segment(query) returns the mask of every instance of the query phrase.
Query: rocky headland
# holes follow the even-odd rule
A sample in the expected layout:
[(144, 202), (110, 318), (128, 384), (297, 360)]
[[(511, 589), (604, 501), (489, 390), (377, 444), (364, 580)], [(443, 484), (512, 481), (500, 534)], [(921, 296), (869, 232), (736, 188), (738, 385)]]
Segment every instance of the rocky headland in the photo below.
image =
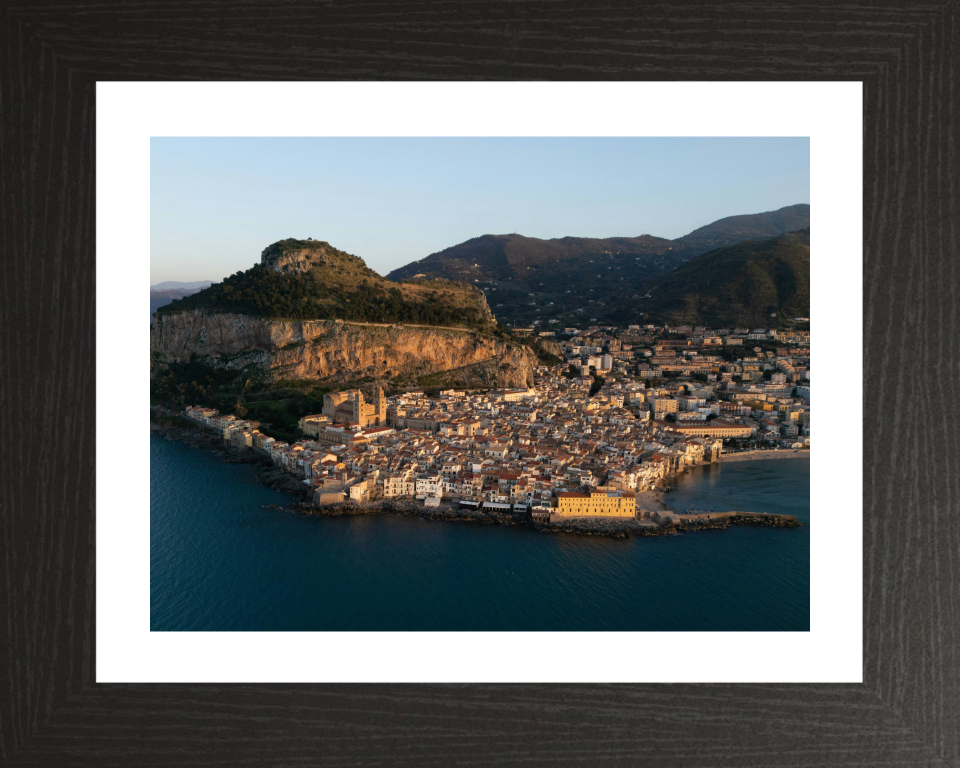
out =
[(363, 378), (421, 377), (442, 372), (444, 383), (450, 386), (477, 386), (519, 388), (532, 385), (537, 356), (525, 347), (475, 331), (322, 320), (269, 320), (243, 315), (195, 309), (175, 314), (158, 314), (151, 330), (152, 374), (162, 371), (165, 363), (185, 363), (194, 356), (214, 368), (254, 372), (267, 379), (316, 379), (334, 383), (353, 381)]

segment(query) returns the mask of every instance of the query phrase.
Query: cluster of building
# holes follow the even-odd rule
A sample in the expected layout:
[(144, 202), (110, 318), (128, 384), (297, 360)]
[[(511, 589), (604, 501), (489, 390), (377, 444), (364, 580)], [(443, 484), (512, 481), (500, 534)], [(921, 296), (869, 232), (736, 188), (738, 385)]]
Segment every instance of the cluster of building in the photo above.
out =
[[(741, 343), (760, 331), (634, 326), (624, 329), (594, 326), (585, 330), (567, 329), (560, 345), (567, 362), (538, 369), (534, 388), (520, 390), (408, 392), (387, 399), (381, 389), (368, 404), (359, 389), (325, 395), (322, 413), (303, 417), (298, 424), (302, 439), (291, 445), (262, 433), (257, 423), (201, 407), (187, 407), (185, 416), (216, 432), (237, 449), (257, 451), (308, 485), (316, 504), (398, 498), (420, 499), (429, 506), (445, 499), (554, 520), (569, 517), (647, 517), (637, 494), (660, 487), (665, 477), (693, 465), (717, 460), (724, 451), (749, 447), (809, 448), (810, 422), (809, 337), (764, 331), (765, 339), (785, 346), (764, 352)], [(743, 355), (712, 354), (721, 345), (742, 347)]]

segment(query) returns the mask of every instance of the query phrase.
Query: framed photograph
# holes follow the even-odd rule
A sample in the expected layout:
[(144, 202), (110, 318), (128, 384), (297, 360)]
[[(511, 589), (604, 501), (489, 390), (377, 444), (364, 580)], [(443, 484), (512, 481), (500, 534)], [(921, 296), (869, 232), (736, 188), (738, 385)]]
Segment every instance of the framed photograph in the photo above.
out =
[[(0, 748), (3, 764), (165, 764), (189, 758), (200, 764), (439, 764), (522, 762), (690, 765), (951, 765), (960, 755), (957, 665), (954, 658), (956, 547), (949, 428), (926, 425), (929, 405), (905, 379), (937, 359), (934, 392), (950, 374), (957, 206), (951, 79), (957, 26), (952, 6), (839, 10), (813, 21), (789, 7), (683, 14), (629, 11), (630, 26), (599, 10), (605, 55), (585, 48), (575, 27), (512, 8), (503, 19), (521, 37), (470, 54), (469, 16), (438, 16), (430, 41), (403, 40), (400, 9), (382, 9), (385, 39), (372, 51), (346, 8), (298, 9), (267, 22), (303, 55), (276, 58), (285, 46), (234, 29), (232, 53), (214, 46), (214, 23), (169, 22), (156, 10), (77, 13), (74, 35), (54, 16), (27, 7), (6, 9), (3, 98), (7, 252), (13, 266), (5, 297), (4, 392), (9, 394), (3, 540), (6, 620)], [(692, 39), (686, 56), (637, 41)], [(515, 45), (550, 29), (557, 50)], [(459, 39), (462, 59), (442, 46)]]
[[(823, 464), (811, 445), (814, 318), (853, 329), (860, 314), (859, 234), (842, 223), (861, 216), (861, 109), (859, 84), (559, 84), (99, 84), (98, 182), (100, 272), (119, 275), (131, 240), (151, 242), (149, 379), (117, 396), (151, 413), (150, 436), (116, 460), (129, 488), (150, 486), (149, 515), (104, 503), (98, 514), (98, 680), (105, 682), (558, 682), (861, 681), (860, 485), (841, 482), (828, 468), (860, 455), (860, 441), (837, 419), (824, 428)], [(618, 648), (670, 647), (684, 670), (641, 664), (627, 671), (618, 652), (556, 677), (570, 652), (613, 643)], [(490, 643), (491, 632), (527, 650), (513, 666), (493, 655), (461, 653)], [(713, 658), (700, 652), (717, 634), (752, 646), (750, 655)], [(269, 136), (271, 116), (291, 102), (305, 106), (279, 136)], [(820, 533), (811, 511), (832, 503), (849, 510)], [(130, 593), (150, 593), (149, 622), (127, 608)], [(404, 655), (405, 664), (369, 661), (385, 642)], [(821, 230), (831, 271), (811, 266)], [(325, 232), (280, 236), (305, 221)], [(842, 367), (846, 347), (837, 344), (824, 359)], [(613, 117), (602, 110), (610, 102), (636, 105)], [(133, 539), (151, 551), (147, 575)], [(698, 117), (703, 102), (715, 103), (714, 118)], [(682, 135), (695, 119), (706, 136)], [(304, 136), (323, 119), (326, 135)], [(616, 235), (639, 218), (636, 234)], [(498, 234), (520, 217), (519, 232)], [(121, 375), (104, 359), (107, 380)]]

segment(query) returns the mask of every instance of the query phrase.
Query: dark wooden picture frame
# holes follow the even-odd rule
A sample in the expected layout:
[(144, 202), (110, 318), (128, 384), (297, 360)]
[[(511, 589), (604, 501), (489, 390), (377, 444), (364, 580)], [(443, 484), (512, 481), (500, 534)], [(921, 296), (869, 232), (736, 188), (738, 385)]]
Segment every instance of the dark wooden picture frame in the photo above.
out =
[[(959, 2), (895, 2), (690, 4), (448, 3), (250, 3), (207, 0), (181, 6), (147, 2), (40, 4), (17, 0), (0, 7), (0, 247), (6, 272), (0, 287), (2, 481), (0, 495), (0, 765), (480, 765), (837, 766), (943, 766), (960, 764), (960, 445), (952, 420), (960, 362), (960, 76)], [(110, 492), (109, 466), (95, 466), (95, 392), (125, 385), (95, 377), (95, 82), (188, 79), (858, 80), (864, 83), (864, 683), (860, 685), (111, 685), (95, 684), (95, 493)], [(749, 643), (711, 648), (717, 654), (750, 653)]]

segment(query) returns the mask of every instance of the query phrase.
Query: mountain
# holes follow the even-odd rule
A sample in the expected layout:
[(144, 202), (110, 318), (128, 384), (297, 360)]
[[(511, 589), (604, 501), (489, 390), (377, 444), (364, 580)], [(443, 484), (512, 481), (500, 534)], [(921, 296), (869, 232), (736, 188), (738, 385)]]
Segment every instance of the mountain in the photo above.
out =
[(441, 279), (420, 279), (398, 283), (388, 281), (366, 266), (363, 260), (321, 241), (286, 239), (272, 244), (262, 251), (259, 264), (158, 309), (151, 327), (151, 393), (156, 403), (206, 402), (225, 393), (235, 397), (251, 387), (304, 386), (356, 386), (377, 382), (394, 390), (415, 386), (433, 389), (456, 387), (525, 387), (532, 384), (534, 366), (551, 351), (519, 343), (497, 326), (482, 291), (474, 287)]
[(411, 323), (437, 326), (482, 327), (495, 323), (482, 291), (474, 287), (441, 279), (419, 279), (397, 283), (389, 281), (367, 267), (361, 258), (339, 250), (324, 241), (287, 239), (272, 244), (261, 252), (260, 263), (245, 271), (238, 272), (191, 295), (175, 300), (157, 310), (161, 314), (171, 314), (200, 309), (209, 312), (240, 314), (259, 318), (308, 320), (335, 319), (383, 323)]
[(647, 235), (601, 239), (573, 237), (545, 240), (517, 235), (485, 235), (445, 249), (388, 273), (389, 280), (441, 278), (469, 282), (482, 288), (500, 321), (520, 326), (550, 318), (572, 323), (605, 313), (613, 300), (639, 299), (639, 290), (651, 281), (706, 251), (748, 239), (775, 237), (785, 232), (809, 226), (809, 205), (795, 205), (770, 212), (724, 218), (674, 240)]
[(150, 286), (151, 291), (172, 290), (201, 289), (210, 285), (216, 281), (208, 280), (202, 280), (200, 281), (185, 282), (177, 281), (167, 281)]
[(620, 304), (604, 318), (617, 323), (659, 322), (697, 324), (715, 328), (735, 326), (765, 327), (782, 325), (790, 318), (809, 315), (810, 240), (809, 228), (768, 239), (745, 241), (711, 251), (690, 260), (646, 286), (646, 292), (639, 301)]
[(486, 235), (470, 240), (389, 274), (390, 279), (442, 277), (472, 282), (483, 290), (499, 320), (513, 325), (528, 325), (536, 319), (571, 314), (592, 296), (602, 301), (612, 290), (632, 291), (636, 284), (646, 282), (680, 264), (682, 260), (672, 252), (670, 241), (652, 237), (596, 239), (568, 237), (556, 240), (541, 240), (520, 235)]
[(746, 240), (755, 240), (776, 237), (782, 234), (808, 228), (810, 224), (810, 206), (806, 204), (798, 204), (770, 212), (755, 214), (726, 217), (698, 229), (676, 240), (683, 252), (695, 255)]
[[(572, 237), (545, 240), (515, 234), (503, 235), (484, 235), (456, 245), (388, 273), (389, 280), (400, 280), (416, 276), (439, 277), (464, 281), (502, 281), (511, 280), (534, 282), (542, 279), (545, 274), (555, 275), (557, 269), (569, 269), (586, 257), (603, 256), (619, 256), (625, 260), (640, 257), (658, 257), (670, 251), (674, 245), (672, 241), (647, 235), (601, 239)], [(661, 261), (654, 258), (651, 263)]]

